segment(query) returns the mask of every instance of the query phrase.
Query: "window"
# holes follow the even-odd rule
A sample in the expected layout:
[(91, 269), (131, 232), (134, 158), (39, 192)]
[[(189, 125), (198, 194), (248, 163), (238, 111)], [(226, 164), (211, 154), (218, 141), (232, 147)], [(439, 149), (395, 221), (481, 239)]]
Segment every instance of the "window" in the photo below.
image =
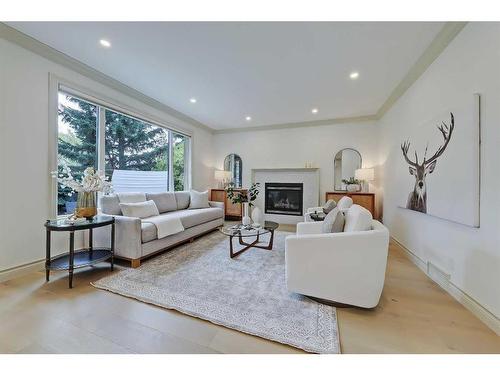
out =
[(160, 192), (169, 190), (169, 165), (168, 161), (169, 151), (169, 131), (161, 127), (144, 122), (114, 111), (105, 109), (105, 170), (106, 174), (112, 182), (115, 192)]
[[(63, 164), (68, 167), (71, 174), (80, 180), (84, 170), (89, 166), (98, 167), (97, 162), (97, 129), (98, 107), (92, 104), (78, 98), (60, 93), (59, 95), (58, 118), (58, 173), (63, 173)], [(57, 203), (57, 210), (58, 214), (62, 214), (73, 213), (76, 206), (76, 194), (71, 189), (58, 184)]]
[[(58, 172), (64, 173), (63, 166), (67, 166), (73, 175), (79, 179), (84, 169), (90, 166), (105, 172), (111, 181), (115, 192), (157, 192), (189, 189), (190, 173), (190, 137), (131, 115), (86, 100), (59, 90), (58, 99)], [(57, 215), (73, 213), (76, 206), (76, 194), (70, 189), (59, 185), (57, 195)]]

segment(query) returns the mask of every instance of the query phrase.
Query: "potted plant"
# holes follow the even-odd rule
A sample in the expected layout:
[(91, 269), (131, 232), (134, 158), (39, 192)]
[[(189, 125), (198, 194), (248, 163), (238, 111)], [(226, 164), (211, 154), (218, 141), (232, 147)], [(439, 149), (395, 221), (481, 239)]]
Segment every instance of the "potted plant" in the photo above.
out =
[(84, 217), (91, 220), (97, 213), (96, 196), (97, 192), (109, 193), (112, 188), (111, 184), (103, 174), (96, 171), (93, 167), (89, 167), (84, 170), (81, 181), (77, 181), (73, 175), (69, 166), (62, 162), (62, 170), (60, 173), (56, 172), (51, 173), (53, 177), (57, 179), (60, 184), (78, 193), (75, 215), (78, 217)]
[(343, 179), (342, 181), (346, 186), (346, 190), (350, 192), (355, 192), (360, 191), (361, 187), (361, 182), (353, 177), (348, 178), (350, 179)]
[(257, 197), (259, 193), (259, 189), (260, 183), (256, 183), (252, 184), (250, 188), (246, 191), (238, 190), (234, 190), (234, 184), (235, 183), (231, 182), (226, 189), (227, 195), (233, 204), (242, 204), (243, 210), (242, 225), (251, 225), (251, 220), (249, 214), (249, 208), (253, 206), (253, 202)]

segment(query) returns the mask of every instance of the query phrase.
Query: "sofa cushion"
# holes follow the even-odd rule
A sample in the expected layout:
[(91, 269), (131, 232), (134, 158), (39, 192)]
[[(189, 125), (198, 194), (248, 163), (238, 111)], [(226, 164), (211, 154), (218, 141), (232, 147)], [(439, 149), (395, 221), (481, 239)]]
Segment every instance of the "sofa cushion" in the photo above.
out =
[(168, 212), (177, 210), (177, 204), (174, 192), (163, 192), (161, 193), (147, 193), (146, 196), (148, 200), (154, 201), (160, 213)]
[(209, 208), (208, 192), (209, 191), (199, 192), (195, 190), (191, 190), (190, 193), (190, 198), (189, 209), (194, 209)]
[(177, 210), (186, 209), (189, 207), (190, 199), (190, 192), (188, 191), (176, 191), (175, 194), (177, 206)]
[(335, 233), (342, 232), (344, 228), (345, 219), (343, 214), (338, 208), (334, 208), (328, 213), (323, 222), (322, 227), (322, 233)]
[(361, 206), (355, 204), (348, 209), (345, 214), (345, 221), (344, 232), (351, 232), (371, 230), (372, 226), (372, 215), (370, 211)]
[(152, 223), (143, 222), (142, 224), (141, 222), (141, 237), (142, 243), (146, 243), (157, 239), (157, 230), (156, 226)]
[(117, 193), (118, 198), (121, 204), (122, 203), (134, 203), (145, 202), (146, 200), (146, 194), (141, 192), (126, 192), (122, 193)]
[(161, 215), (167, 215), (180, 218), (182, 224), (186, 229), (197, 225), (221, 218), (223, 218), (223, 210), (220, 208), (201, 208), (203, 209), (191, 210), (187, 209), (183, 210), (180, 210), (163, 214)]
[(120, 207), (124, 216), (131, 217), (145, 218), (159, 215), (159, 211), (154, 202), (155, 201), (149, 200), (145, 202), (131, 203), (120, 203)]
[[(223, 219), (223, 209), (219, 208), (205, 208), (203, 209), (191, 210), (187, 209), (183, 210), (173, 211), (161, 214), (161, 216), (166, 215), (173, 217), (179, 217), (185, 229), (186, 229), (218, 219)], [(151, 223), (143, 223), (141, 225), (141, 235), (142, 243), (150, 242), (157, 239), (157, 229), (155, 225)]]
[(122, 212), (120, 206), (120, 202), (116, 194), (112, 194), (110, 195), (105, 195), (100, 198), (100, 207), (102, 211), (102, 213), (110, 215), (122, 215)]

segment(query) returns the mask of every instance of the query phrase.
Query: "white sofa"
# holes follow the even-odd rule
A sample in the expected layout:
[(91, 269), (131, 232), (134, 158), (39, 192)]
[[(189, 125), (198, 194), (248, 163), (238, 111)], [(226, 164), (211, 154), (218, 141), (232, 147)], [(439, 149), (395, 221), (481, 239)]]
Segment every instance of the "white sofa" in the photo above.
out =
[[(344, 196), (337, 202), (337, 206), (336, 206), (339, 210), (343, 212), (350, 208), (352, 206), (353, 202), (352, 198), (348, 197), (349, 196)], [(314, 222), (310, 215), (313, 213), (320, 213), (324, 212), (323, 210), (323, 206), (318, 206), (320, 207), (312, 207), (307, 209), (305, 214), (304, 217), (305, 222)]]
[(359, 231), (353, 231), (355, 221), (359, 219), (359, 215), (371, 215), (367, 210), (357, 205), (353, 205), (345, 214), (345, 232), (322, 234), (322, 222), (306, 222), (297, 224), (297, 234), (286, 237), (286, 283), (289, 291), (336, 303), (357, 306), (365, 308), (374, 308), (378, 303), (383, 289), (388, 252), (389, 232), (379, 221), (371, 220), (371, 230)]

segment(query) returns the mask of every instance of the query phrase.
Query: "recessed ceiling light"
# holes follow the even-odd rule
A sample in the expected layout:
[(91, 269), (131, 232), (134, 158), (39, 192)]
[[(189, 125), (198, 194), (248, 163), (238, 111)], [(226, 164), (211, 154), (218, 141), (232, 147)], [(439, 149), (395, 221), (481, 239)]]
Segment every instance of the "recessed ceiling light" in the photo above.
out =
[(317, 114), (318, 113), (318, 109), (316, 108), (314, 108), (310, 111), (314, 114)]
[(355, 78), (356, 80), (359, 76), (359, 73), (357, 72), (352, 72), (349, 77), (354, 80)]
[(253, 119), (249, 116), (246, 116), (245, 119), (246, 121), (250, 121)]
[(107, 48), (111, 47), (111, 43), (108, 40), (102, 39), (99, 41), (102, 46)]
[(197, 99), (193, 97), (194, 98), (190, 98), (190, 102), (192, 103), (196, 103), (197, 101)]

